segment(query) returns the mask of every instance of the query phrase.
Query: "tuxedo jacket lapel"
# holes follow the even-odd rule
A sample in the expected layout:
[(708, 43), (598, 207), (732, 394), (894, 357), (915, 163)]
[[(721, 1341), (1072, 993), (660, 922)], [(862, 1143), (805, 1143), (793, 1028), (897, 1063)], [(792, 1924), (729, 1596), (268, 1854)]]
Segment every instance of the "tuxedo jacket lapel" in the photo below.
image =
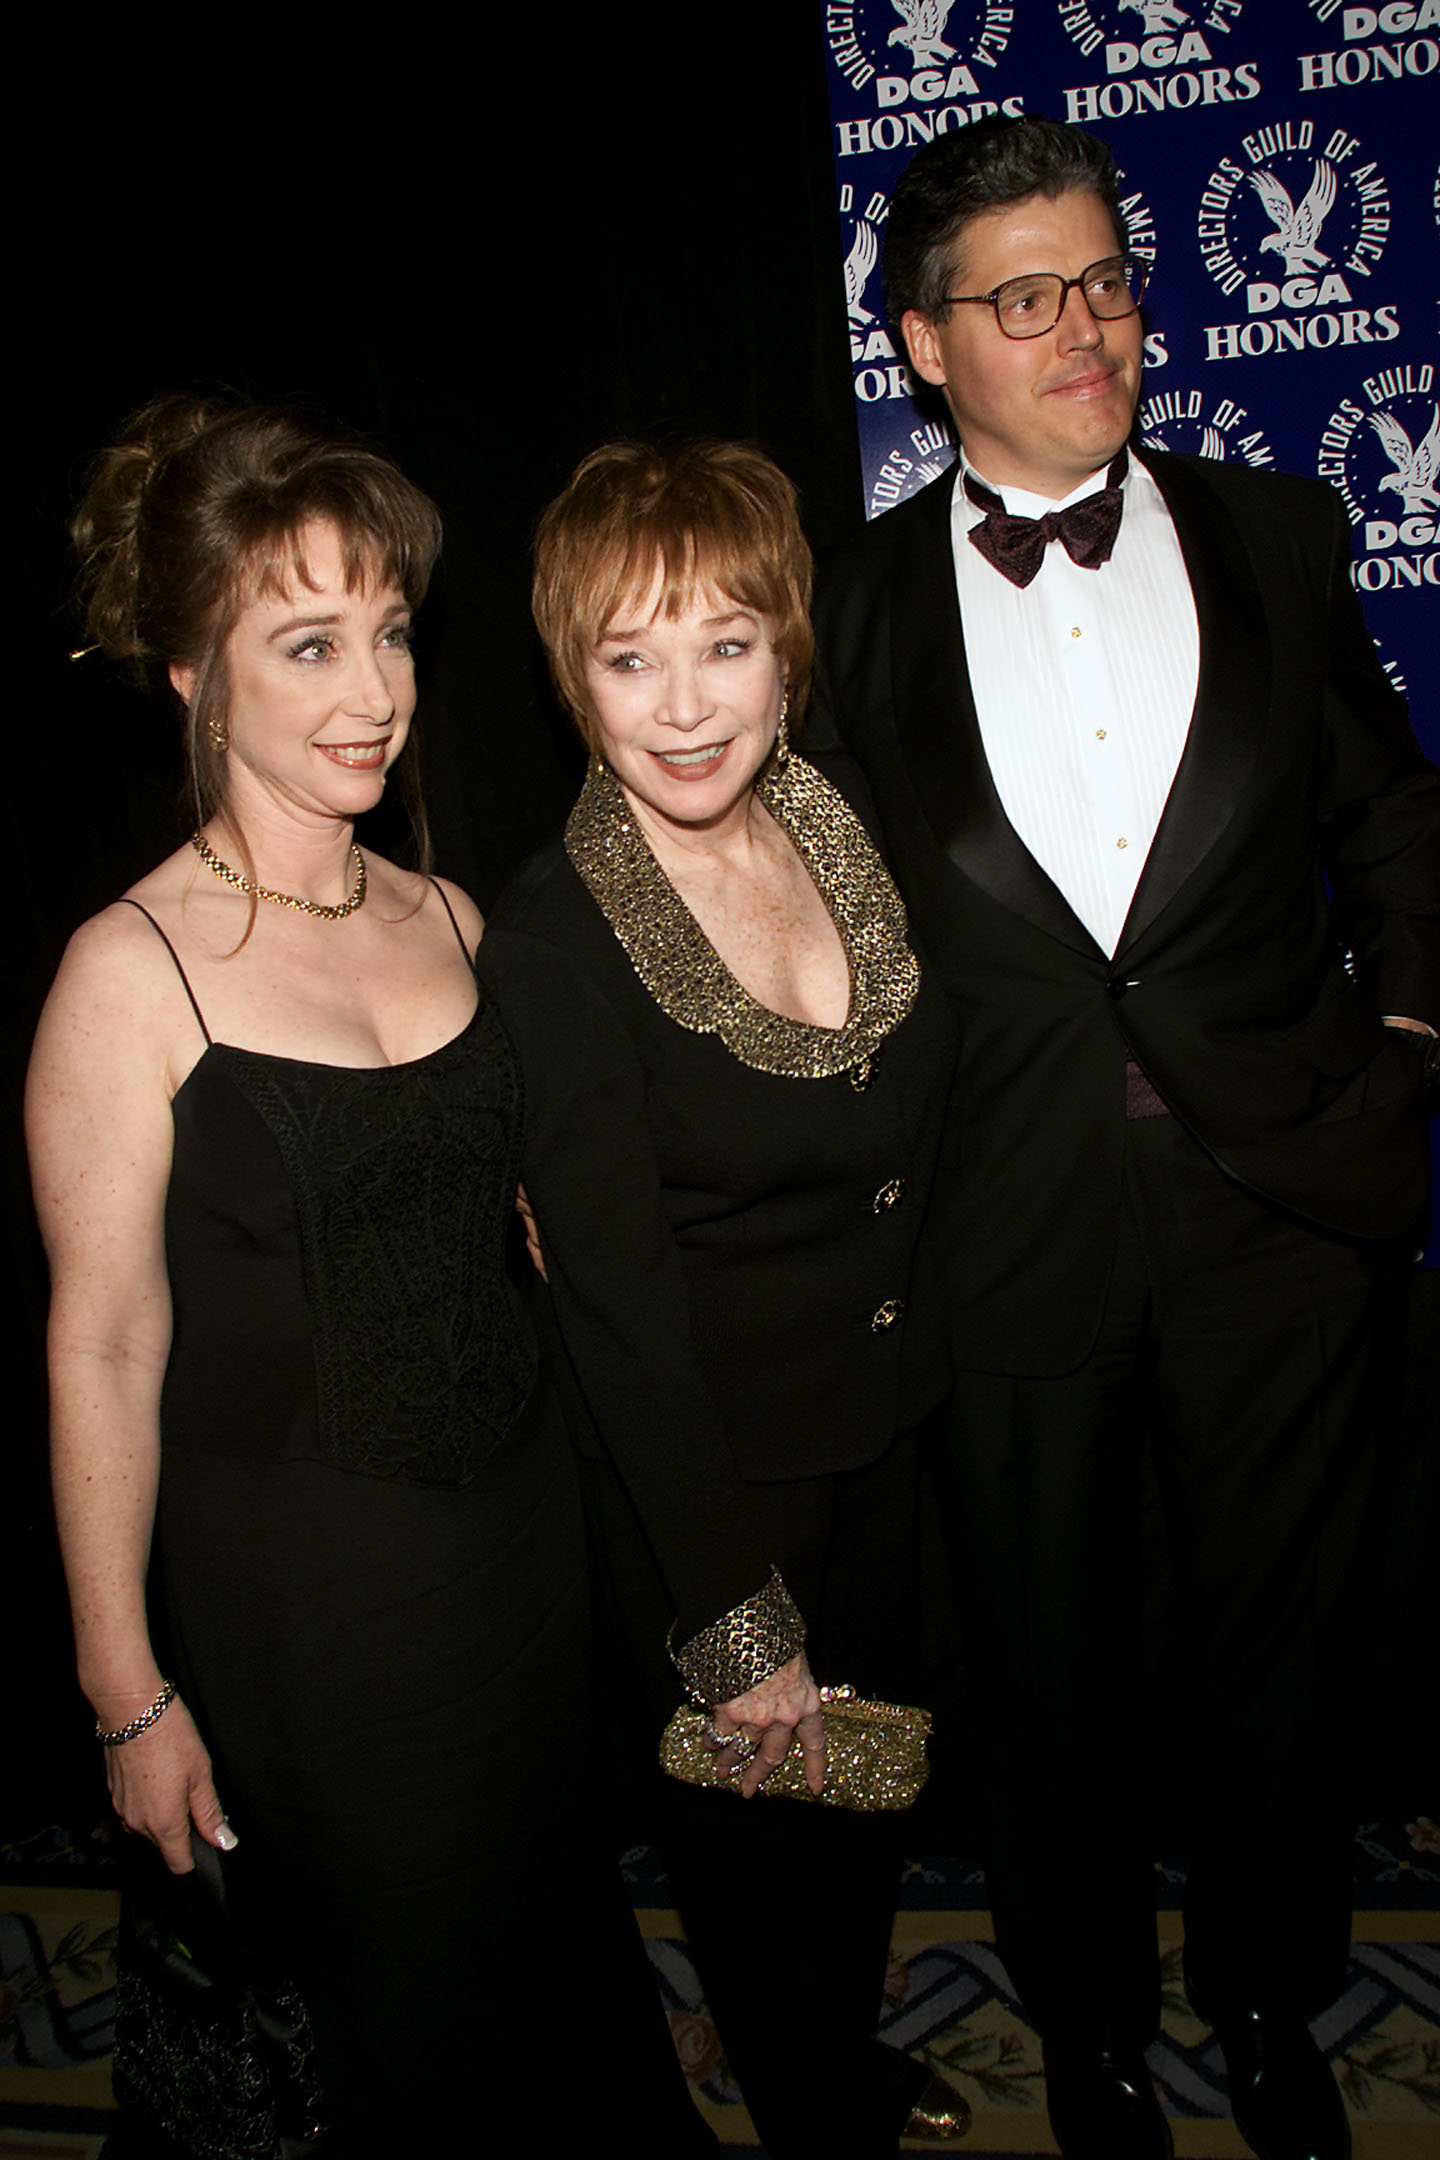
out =
[(1185, 748), (1117, 946), (1117, 959), (1152, 924), (1220, 836), (1234, 812), (1261, 748), (1268, 706), (1271, 650), (1264, 607), (1244, 541), (1212, 482), (1188, 464), (1149, 455), (1144, 461), (1156, 480), (1172, 516), (1188, 572), (1197, 613), (1200, 661), (1195, 704)]
[[(985, 757), (970, 679), (954, 574), (950, 516), (955, 476), (948, 474), (925, 490), (895, 534), (891, 657), (897, 731), (915, 791), (937, 842), (962, 871), (1000, 902), (1089, 957), (1101, 950), (1006, 818)], [(1195, 705), (1184, 752), (1124, 925), (1117, 958), (1151, 925), (1216, 842), (1233, 813), (1262, 745), (1270, 674), (1270, 640), (1262, 600), (1244, 541), (1213, 482), (1188, 464), (1161, 456), (1145, 456), (1175, 522), (1197, 610), (1200, 659)]]
[(1093, 959), (1101, 949), (1016, 833), (1004, 811), (985, 758), (969, 673), (955, 579), (951, 531), (954, 471), (931, 483), (897, 531), (891, 625), (895, 724), (914, 790), (938, 844), (965, 874), (1004, 905)]

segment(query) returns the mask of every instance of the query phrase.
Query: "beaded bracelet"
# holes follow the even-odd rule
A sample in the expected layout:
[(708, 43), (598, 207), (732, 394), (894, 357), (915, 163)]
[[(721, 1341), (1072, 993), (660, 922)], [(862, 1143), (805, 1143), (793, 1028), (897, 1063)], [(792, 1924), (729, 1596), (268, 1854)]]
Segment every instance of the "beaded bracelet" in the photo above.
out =
[(94, 1735), (103, 1747), (112, 1748), (125, 1744), (158, 1721), (175, 1697), (177, 1691), (174, 1681), (167, 1680), (147, 1709), (123, 1726), (107, 1731), (97, 1718)]

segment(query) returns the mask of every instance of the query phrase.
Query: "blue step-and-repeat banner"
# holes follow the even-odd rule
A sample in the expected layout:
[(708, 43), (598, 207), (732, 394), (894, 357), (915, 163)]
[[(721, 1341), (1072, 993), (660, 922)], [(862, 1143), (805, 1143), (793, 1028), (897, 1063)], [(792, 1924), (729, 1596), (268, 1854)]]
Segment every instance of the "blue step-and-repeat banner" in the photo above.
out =
[(1158, 446), (1322, 477), (1340, 492), (1353, 528), (1354, 578), (1384, 665), (1410, 699), (1421, 741), (1440, 759), (1440, 552), (1440, 419), (1435, 312), (1440, 280), (1440, 0), (1350, 6), (1339, 0), (1016, 0), (1009, 6), (981, 0), (833, 0), (822, 9), (866, 511), (877, 516), (944, 469), (955, 449), (934, 399), (919, 403), (884, 310), (880, 255), (890, 190), (917, 147), (993, 111), (1039, 113), (1086, 127), (1108, 140), (1120, 169), (1132, 251), (1150, 267), (1141, 437)]

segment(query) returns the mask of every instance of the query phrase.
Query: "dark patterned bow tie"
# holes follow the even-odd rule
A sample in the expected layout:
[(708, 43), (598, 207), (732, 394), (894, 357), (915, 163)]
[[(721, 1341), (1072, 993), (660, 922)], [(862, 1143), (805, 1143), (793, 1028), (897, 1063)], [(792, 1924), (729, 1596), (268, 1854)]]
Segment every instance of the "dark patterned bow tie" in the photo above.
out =
[(971, 501), (985, 512), (984, 520), (970, 529), (968, 537), (984, 558), (1017, 587), (1027, 587), (1041, 568), (1047, 546), (1058, 537), (1077, 565), (1096, 570), (1110, 558), (1119, 530), (1123, 506), (1122, 480), (1128, 465), (1128, 453), (1123, 448), (1107, 472), (1105, 488), (1060, 511), (1050, 511), (1038, 519), (1008, 514), (1000, 497), (966, 471), (964, 488)]

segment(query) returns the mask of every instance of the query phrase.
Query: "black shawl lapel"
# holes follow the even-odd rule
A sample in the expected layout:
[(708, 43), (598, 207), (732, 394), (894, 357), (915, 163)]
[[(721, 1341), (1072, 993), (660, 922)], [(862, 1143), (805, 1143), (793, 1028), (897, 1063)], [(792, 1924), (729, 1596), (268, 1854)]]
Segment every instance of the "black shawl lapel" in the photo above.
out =
[(1245, 544), (1214, 480), (1194, 461), (1147, 452), (1143, 459), (1160, 488), (1179, 538), (1197, 610), (1200, 660), (1195, 706), (1185, 748), (1117, 946), (1117, 961), (1158, 917), (1219, 837), (1232, 816), (1262, 744), (1268, 707), (1271, 649), (1264, 607)]
[(1013, 829), (998, 797), (984, 752), (969, 674), (955, 578), (951, 531), (951, 507), (958, 465), (890, 515), (896, 518), (891, 625), (891, 661), (897, 734), (915, 793), (938, 843), (960, 870), (1002, 904), (1092, 959), (1101, 949)]

